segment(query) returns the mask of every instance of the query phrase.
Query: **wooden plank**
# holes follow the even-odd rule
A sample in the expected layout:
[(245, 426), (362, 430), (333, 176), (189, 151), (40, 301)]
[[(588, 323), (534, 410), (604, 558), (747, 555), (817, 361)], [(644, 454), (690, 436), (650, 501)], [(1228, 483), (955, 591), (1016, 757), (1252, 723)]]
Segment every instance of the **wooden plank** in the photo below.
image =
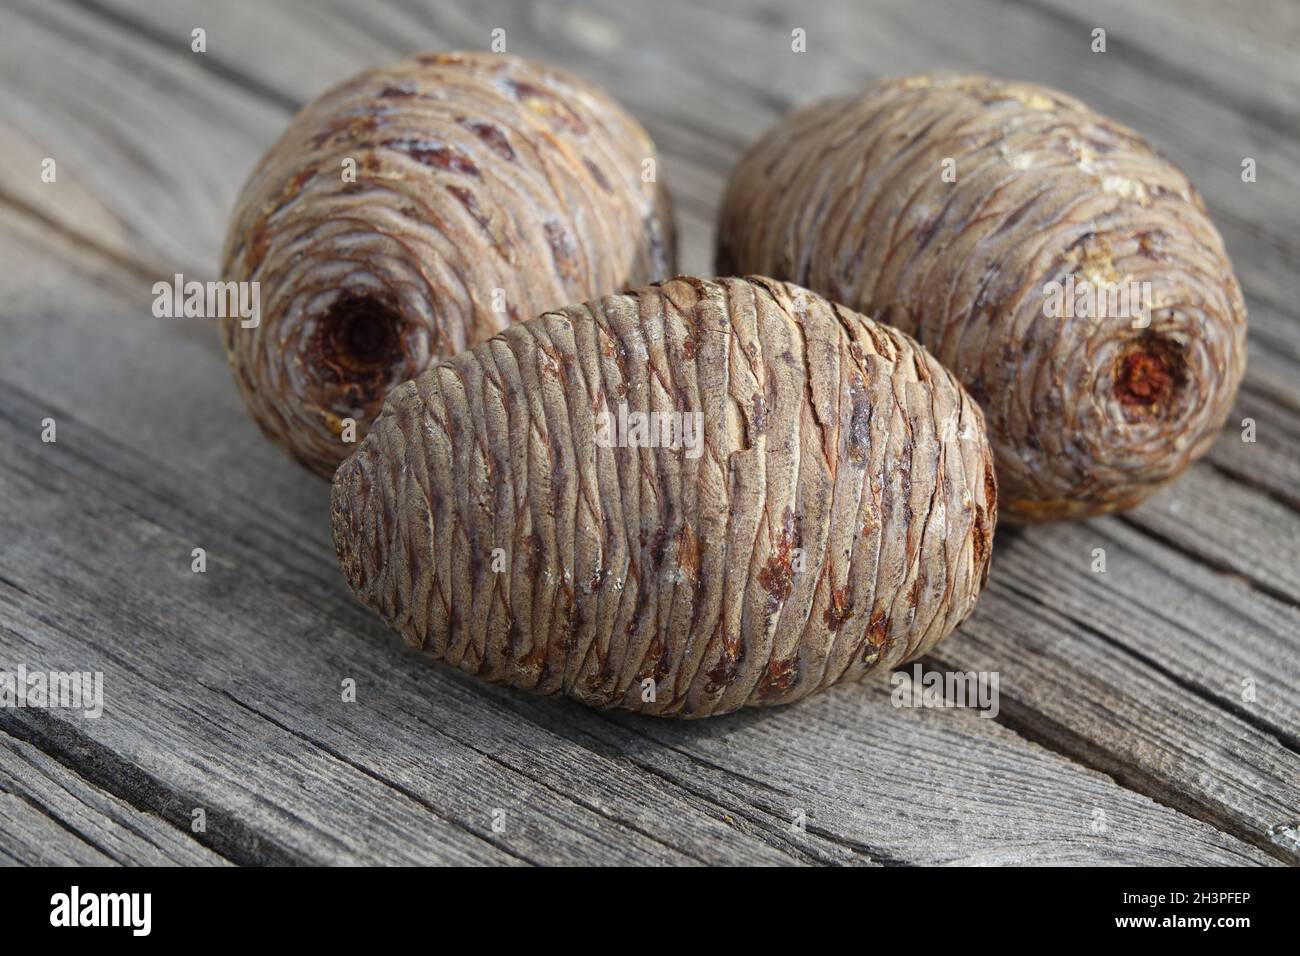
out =
[[(1109, 787), (1111, 780), (1098, 776), (1109, 796), (1079, 792), (1080, 781), (1073, 772), (1065, 793), (1051, 777), (1066, 765), (1056, 759), (1044, 764), (1019, 751), (1019, 738), (1002, 721), (984, 720), (970, 712), (957, 712), (962, 719), (949, 719), (941, 713), (887, 708), (888, 691), (875, 682), (866, 694), (857, 689), (832, 690), (805, 708), (789, 708), (773, 714), (746, 714), (730, 722), (744, 726), (745, 734), (732, 733), (726, 724), (700, 732), (679, 723), (659, 722), (644, 728), (654, 760), (683, 749), (694, 763), (728, 768), (730, 773), (715, 773), (715, 784), (752, 791), (752, 799), (789, 819), (792, 806), (805, 808), (814, 824), (837, 833), (867, 835), (878, 859), (924, 864), (982, 864), (1039, 861), (1114, 862), (1137, 859), (1168, 862), (1207, 854), (1209, 827), (1196, 836), (1194, 847), (1172, 847), (1165, 822), (1158, 823), (1159, 834), (1139, 834), (1130, 793)], [(1034, 828), (1027, 828), (1022, 799), (1047, 813)], [(972, 814), (953, 793), (979, 794), (979, 809)], [(915, 733), (905, 721), (914, 717), (927, 733)], [(971, 760), (955, 758), (966, 746), (974, 747)], [(1094, 833), (1094, 821), (1103, 820), (1107, 829)], [(1262, 858), (1242, 856), (1242, 864)]]
[(1296, 68), (1300, 50), (1300, 8), (1288, 0), (1254, 0), (1248, 9), (1209, 0), (1181, 0), (1176, 4), (1132, 4), (1117, 0), (1093, 0), (1084, 11), (1067, 0), (1027, 0), (1033, 6), (1051, 11), (1064, 22), (1109, 28), (1108, 39), (1124, 48), (1127, 55), (1140, 55), (1158, 74), (1178, 77), (1197, 88), (1199, 94), (1220, 101), (1257, 119), (1263, 126), (1294, 130), (1300, 125), (1296, 107), (1300, 91), (1300, 72)]
[(1161, 490), (1145, 505), (1125, 515), (1122, 519), (1171, 546), (1179, 548), (1225, 574), (1238, 576), (1266, 595), (1293, 607), (1300, 607), (1300, 512), (1268, 497), (1213, 470), (1199, 466), (1188, 471), (1175, 485)]
[(19, 796), (0, 791), (0, 865), (73, 866), (103, 866), (112, 864), (109, 857), (78, 834), (71, 833), (56, 820)]
[[(23, 91), (0, 104), (0, 127), (22, 131), (21, 150), (12, 150), (6, 136), (3, 165), (9, 174), (0, 185), (0, 196), (33, 209), (112, 252), (127, 252), (154, 274), (180, 269), (197, 275), (214, 273), (221, 237), (242, 176), (286, 123), (287, 108), (228, 82), (215, 81), (180, 55), (160, 54), (157, 47), (63, 4), (18, 3), (9, 11), (0, 38), (0, 72), (7, 88)], [(59, 177), (55, 183), (42, 183), (37, 155), (55, 158)]]
[(1005, 722), (1022, 735), (1108, 774), (1125, 786), (1205, 821), (1290, 863), (1300, 863), (1295, 847), (1274, 841), (1274, 827), (1291, 824), (1300, 801), (1300, 754), (1246, 721), (1197, 695), (1137, 655), (1117, 653), (1117, 645), (1087, 619), (1077, 620), (1026, 598), (997, 578), (958, 637), (940, 646), (930, 659), (943, 670), (1000, 671)]
[[(281, 858), (339, 861), (481, 857), (496, 849), (528, 861), (881, 862), (1264, 862), (1261, 851), (1050, 753), (970, 711), (895, 709), (881, 685), (830, 693), (798, 708), (690, 725), (597, 715), (573, 705), (480, 686), (399, 649), (396, 639), (352, 601), (334, 568), (324, 531), (325, 486), (264, 445), (238, 404), (212, 337), (192, 324), (135, 318), (129, 296), (133, 280), (109, 282), (90, 311), (88, 286), (108, 265), (12, 216), (5, 227), (24, 287), (5, 291), (0, 330), (20, 348), (0, 359), (0, 439), (19, 452), (0, 474), (1, 493), (25, 501), (24, 510), (3, 517), (0, 583), (0, 648), (37, 664), (103, 668), (111, 710), (99, 721), (72, 725), (27, 714), (12, 732), (78, 767), (78, 748), (106, 761), (146, 809), (204, 801), (228, 838), (210, 845), (233, 860), (251, 859), (254, 845)], [(350, 674), (359, 682), (357, 711), (340, 707), (338, 681)], [(38, 443), (39, 419), (49, 413), (61, 423), (57, 445)], [(189, 548), (208, 547), (209, 572), (189, 573)], [(487, 830), (495, 807), (506, 810), (504, 835)], [(793, 813), (808, 813), (807, 833), (791, 832)], [(1106, 830), (1094, 834), (1095, 810), (1103, 811)]]
[[(1007, 533), (998, 543), (996, 578), (1014, 592), (1018, 601), (1050, 607), (1100, 634), (1113, 648), (1110, 654), (1137, 658), (1189, 690), (1275, 737), (1289, 750), (1300, 753), (1300, 659), (1292, 651), (1294, 635), (1300, 632), (1300, 610), (1259, 593), (1246, 581), (1228, 579), (1181, 551), (1161, 546), (1120, 518), (1111, 518)], [(1105, 572), (1093, 571), (1097, 549), (1104, 551)]]
[[(0, 811), (0, 845), (20, 859), (44, 864), (135, 865), (225, 865), (227, 861), (191, 838), (189, 834), (91, 784), (38, 749), (5, 734), (0, 734), (0, 801), (8, 808)], [(9, 827), (17, 823), (17, 833), (4, 833), (7, 819)], [(51, 823), (59, 828), (51, 832)]]
[[(1254, 346), (1248, 352), (1249, 371), (1227, 423), (1224, 437), (1212, 447), (1208, 458), (1220, 472), (1236, 481), (1257, 489), (1292, 509), (1300, 510), (1300, 396), (1297, 391), (1295, 371), (1265, 348)], [(1255, 423), (1255, 443), (1241, 441), (1247, 418)]]

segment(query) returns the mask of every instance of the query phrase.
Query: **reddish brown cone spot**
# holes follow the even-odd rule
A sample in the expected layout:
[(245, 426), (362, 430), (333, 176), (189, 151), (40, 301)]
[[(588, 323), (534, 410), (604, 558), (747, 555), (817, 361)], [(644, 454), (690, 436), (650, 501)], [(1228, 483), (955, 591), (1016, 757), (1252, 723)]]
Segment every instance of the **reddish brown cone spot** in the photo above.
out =
[(342, 412), (354, 409), (365, 409), (368, 418), (373, 416), (405, 363), (402, 336), (404, 324), (398, 311), (391, 304), (379, 299), (345, 293), (337, 298), (320, 320), (304, 354), (304, 364), (326, 399), (322, 404)]
[(1145, 410), (1153, 412), (1169, 404), (1174, 394), (1185, 379), (1185, 367), (1180, 347), (1170, 340), (1159, 338), (1147, 338), (1134, 343), (1120, 358), (1115, 379), (1114, 391), (1117, 398), (1126, 409), (1134, 412)]

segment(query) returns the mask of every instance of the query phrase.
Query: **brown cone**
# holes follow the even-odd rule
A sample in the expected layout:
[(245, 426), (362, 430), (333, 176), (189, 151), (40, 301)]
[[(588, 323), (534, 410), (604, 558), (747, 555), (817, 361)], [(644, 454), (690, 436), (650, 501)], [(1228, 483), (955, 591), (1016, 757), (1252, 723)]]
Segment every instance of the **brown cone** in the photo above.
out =
[[(1135, 505), (1205, 452), (1224, 423), (1245, 367), (1245, 306), (1222, 243), (1190, 181), (1135, 133), (1052, 89), (979, 77), (921, 77), (881, 82), (864, 92), (825, 101), (787, 115), (750, 150), (733, 173), (721, 214), (717, 263), (719, 274), (759, 272), (800, 283), (914, 335), (956, 374), (983, 408), (996, 456), (1003, 516), (1017, 522), (1086, 516)], [(1065, 288), (1069, 277), (1098, 286), (1150, 283), (1149, 328), (1134, 328), (1135, 311), (1103, 318), (1057, 318), (1048, 313), (1048, 283)]]
[[(712, 281), (684, 278), (548, 313), (444, 362), (395, 390), (361, 448), (336, 471), (332, 497), (333, 532), (341, 568), (357, 596), (430, 656), (489, 680), (599, 706), (691, 717), (786, 702), (925, 653), (970, 613), (987, 576), (997, 506), (992, 460), (979, 410), (948, 372), (910, 338), (797, 287), (757, 277)], [(702, 413), (702, 441), (619, 448), (619, 438), (633, 434), (635, 412)], [(644, 700), (647, 679), (654, 682), (654, 701)]]
[[(438, 358), (478, 344), (508, 324), (564, 304), (671, 275), (675, 268), (674, 235), (667, 195), (648, 174), (656, 157), (653, 144), (636, 121), (598, 90), (560, 70), (514, 57), (480, 52), (418, 56), (353, 78), (308, 104), (253, 172), (234, 209), (223, 258), (225, 278), (260, 282), (261, 320), (257, 328), (243, 328), (238, 318), (223, 320), (223, 342), (249, 410), (269, 437), (314, 471), (327, 476), (356, 446), (340, 440), (344, 419), (352, 418), (359, 441), (390, 388), (416, 375)], [(345, 181), (345, 160), (355, 162), (355, 182)]]

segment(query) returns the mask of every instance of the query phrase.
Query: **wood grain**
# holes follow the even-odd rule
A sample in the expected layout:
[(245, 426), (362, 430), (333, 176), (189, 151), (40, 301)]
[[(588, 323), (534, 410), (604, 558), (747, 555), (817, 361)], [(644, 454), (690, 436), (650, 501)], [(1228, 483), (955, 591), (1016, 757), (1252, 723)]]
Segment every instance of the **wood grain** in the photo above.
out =
[(9, 810), (0, 813), (1, 845), (18, 861), (46, 864), (133, 865), (224, 865), (226, 861), (193, 839), (189, 833), (169, 825), (94, 784), (34, 746), (0, 734), (0, 800)]
[[(1170, 13), (1171, 4), (1100, 8), (1113, 45), (1104, 56), (1088, 52), (1090, 24), (1057, 1), (953, 3), (939, 19), (922, 4), (828, 5), (806, 13), (775, 2), (698, 4), (302, 3), (13, 0), (0, 41), (0, 257), (0, 438), (11, 451), (0, 467), (0, 534), (0, 664), (104, 670), (107, 713), (97, 721), (42, 711), (0, 711), (0, 862), (861, 863), (1297, 863), (1268, 831), (1300, 816), (1300, 582), (1296, 575), (1300, 344), (1292, 300), (1295, 192), (1295, 11), (1262, 4), (1250, 18)], [(1147, 506), (1121, 518), (1031, 529), (997, 540), (989, 594), (928, 667), (999, 672), (1002, 712), (992, 721), (970, 710), (893, 708), (887, 682), (840, 688), (796, 706), (689, 726), (605, 715), (474, 683), (420, 660), (351, 599), (332, 561), (327, 486), (281, 457), (243, 413), (209, 323), (150, 317), (151, 284), (176, 272), (210, 277), (230, 206), (243, 178), (298, 105), (351, 72), (418, 49), (485, 48), (493, 26), (505, 27), (512, 52), (554, 60), (604, 86), (645, 123), (664, 155), (660, 172), (678, 203), (684, 270), (709, 271), (714, 217), (727, 172), (746, 144), (787, 107), (885, 75), (934, 69), (983, 70), (1055, 85), (1145, 131), (1201, 188), (1232, 255), (1250, 307), (1251, 357), (1239, 402), (1211, 456)], [(39, 159), (58, 157), (59, 183), (40, 183)], [(809, 54), (789, 53), (790, 29), (808, 29)], [(208, 29), (209, 53), (190, 53), (189, 30)], [(1240, 182), (1241, 156), (1258, 159), (1259, 182)], [(58, 419), (58, 443), (39, 442), (43, 417)], [(207, 548), (207, 574), (189, 571), (195, 546)], [(1240, 418), (1256, 419), (1258, 441), (1240, 441)], [(207, 808), (207, 832), (190, 832), (193, 807)], [(341, 702), (342, 679), (357, 680), (357, 704)], [(1096, 547), (1107, 550), (1106, 573), (1090, 570)]]

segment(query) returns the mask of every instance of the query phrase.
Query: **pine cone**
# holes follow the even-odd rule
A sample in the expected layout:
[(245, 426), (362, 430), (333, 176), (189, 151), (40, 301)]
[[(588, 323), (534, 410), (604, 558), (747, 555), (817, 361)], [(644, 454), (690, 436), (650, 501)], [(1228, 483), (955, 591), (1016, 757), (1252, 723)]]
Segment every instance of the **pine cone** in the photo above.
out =
[(332, 492), (333, 534), (341, 567), (354, 593), (411, 642), (435, 658), (484, 678), (543, 694), (564, 694), (590, 705), (692, 717), (785, 702), (925, 653), (970, 613), (987, 576), (997, 506), (992, 461), (980, 411), (947, 371), (911, 338), (798, 287), (757, 277), (713, 281), (683, 278), (542, 315), (440, 364), (393, 391), (363, 445), (336, 472)]
[(798, 282), (914, 335), (954, 372), (982, 407), (995, 451), (1004, 517), (1024, 521), (1086, 516), (1135, 505), (1205, 452), (1226, 420), (1245, 366), (1245, 305), (1220, 238), (1191, 182), (1134, 132), (1089, 110), (1075, 99), (1041, 87), (981, 78), (913, 78), (881, 82), (866, 91), (816, 104), (786, 116), (749, 151), (732, 175), (721, 216), (717, 267), (720, 274), (759, 272)]
[(675, 271), (674, 235), (667, 194), (652, 181), (653, 144), (635, 120), (599, 91), (560, 70), (499, 54), (460, 53), (422, 56), (352, 78), (307, 106), (255, 169), (236, 204), (223, 259), (226, 279), (260, 281), (261, 322), (245, 329), (238, 318), (223, 320), (223, 342), (249, 410), (267, 434), (309, 468), (327, 476), (355, 447), (342, 436), (344, 419), (354, 419), (359, 441), (390, 388), (420, 373), (439, 357), (476, 345), (513, 321), (604, 292), (667, 277)]

